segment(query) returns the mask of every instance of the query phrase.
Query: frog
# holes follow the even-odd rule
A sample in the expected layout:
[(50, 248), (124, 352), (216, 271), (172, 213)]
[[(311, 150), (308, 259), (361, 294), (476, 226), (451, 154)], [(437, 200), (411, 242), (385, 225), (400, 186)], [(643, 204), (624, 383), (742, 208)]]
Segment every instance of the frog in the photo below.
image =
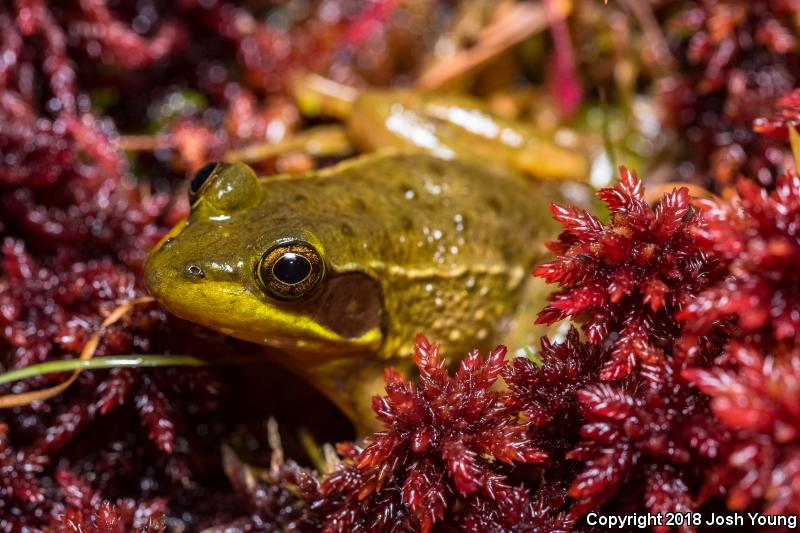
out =
[[(143, 277), (151, 295), (172, 314), (262, 347), (265, 354), (289, 368), (327, 396), (353, 423), (358, 434), (368, 434), (379, 428), (370, 403), (373, 396), (382, 392), (385, 368), (411, 371), (415, 337), (421, 333), (438, 343), (446, 356), (455, 361), (473, 349), (489, 349), (507, 334), (524, 299), (543, 297), (540, 290), (526, 290), (533, 266), (545, 256), (544, 243), (559, 231), (547, 207), (563, 200), (577, 182), (563, 179), (557, 156), (561, 150), (574, 175), (582, 172), (576, 155), (554, 145), (542, 155), (552, 159), (539, 165), (546, 175), (532, 176), (513, 161), (535, 161), (535, 156), (509, 157), (509, 147), (494, 147), (503, 157), (488, 157), (502, 130), (490, 140), (449, 121), (441, 106), (433, 118), (415, 103), (414, 94), (371, 91), (362, 102), (354, 102), (348, 122), (355, 143), (365, 148), (363, 153), (324, 168), (297, 173), (261, 176), (241, 160), (208, 164), (196, 173), (189, 186), (191, 213), (162, 239), (148, 256)], [(460, 100), (443, 103), (483, 121), (484, 133), (499, 122), (481, 108)], [(437, 99), (427, 96), (416, 101), (428, 106)], [(477, 138), (486, 146), (469, 148)], [(403, 115), (406, 125), (396, 123), (398, 114)]]

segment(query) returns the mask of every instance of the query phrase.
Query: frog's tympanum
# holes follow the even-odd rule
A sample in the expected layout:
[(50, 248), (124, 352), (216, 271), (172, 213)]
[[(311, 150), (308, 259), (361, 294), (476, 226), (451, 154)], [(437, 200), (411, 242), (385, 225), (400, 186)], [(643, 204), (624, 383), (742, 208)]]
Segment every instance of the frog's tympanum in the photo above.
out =
[[(268, 351), (329, 396), (363, 431), (374, 418), (369, 407), (371, 395), (381, 392), (383, 367), (392, 365), (407, 369), (415, 335), (420, 331), (443, 345), (446, 354), (458, 359), (474, 348), (486, 348), (498, 340), (518, 306), (534, 263), (541, 258), (542, 242), (555, 235), (547, 205), (561, 199), (562, 181), (535, 181), (501, 163), (407, 151), (380, 152), (347, 160), (333, 167), (301, 174), (259, 177), (244, 163), (212, 164), (198, 172), (190, 187), (192, 209), (189, 218), (169, 233), (151, 255), (146, 268), (146, 284), (159, 302), (176, 315), (222, 332), (266, 346)], [(433, 138), (437, 131), (417, 124)], [(362, 121), (359, 135), (367, 134)]]

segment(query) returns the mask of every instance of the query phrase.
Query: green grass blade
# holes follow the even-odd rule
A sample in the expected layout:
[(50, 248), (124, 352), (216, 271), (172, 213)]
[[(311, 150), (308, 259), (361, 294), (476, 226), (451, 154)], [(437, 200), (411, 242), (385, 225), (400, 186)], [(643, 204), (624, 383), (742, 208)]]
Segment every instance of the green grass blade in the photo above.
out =
[(71, 359), (49, 361), (0, 374), (0, 385), (23, 379), (54, 373), (68, 372), (76, 370), (92, 370), (129, 367), (133, 368), (179, 366), (203, 366), (208, 364), (201, 359), (185, 355), (119, 355), (115, 356), (96, 357), (89, 360)]

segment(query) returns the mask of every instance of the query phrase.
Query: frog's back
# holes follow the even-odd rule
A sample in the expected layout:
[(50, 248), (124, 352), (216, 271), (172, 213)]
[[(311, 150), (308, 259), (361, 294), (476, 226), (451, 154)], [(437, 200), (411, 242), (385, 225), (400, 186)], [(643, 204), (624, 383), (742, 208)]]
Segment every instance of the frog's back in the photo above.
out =
[(555, 230), (547, 207), (560, 198), (558, 182), (537, 182), (512, 172), (453, 160), (445, 160), (421, 153), (366, 156), (305, 177), (279, 178), (280, 184), (265, 183), (274, 221), (276, 210), (293, 209), (312, 214), (302, 223), (321, 240), (329, 266), (336, 272), (362, 270), (380, 283), (383, 301), (385, 336), (382, 351), (383, 356), (407, 355), (416, 332), (422, 332), (441, 343), (449, 354), (460, 355), (466, 350), (492, 342), (518, 304), (521, 286), (543, 250), (540, 243)]

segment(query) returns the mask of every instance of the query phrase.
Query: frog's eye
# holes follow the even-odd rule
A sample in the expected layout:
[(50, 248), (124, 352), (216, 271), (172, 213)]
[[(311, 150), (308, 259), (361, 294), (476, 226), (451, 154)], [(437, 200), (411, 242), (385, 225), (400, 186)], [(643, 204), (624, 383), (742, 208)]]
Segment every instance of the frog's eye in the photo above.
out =
[(258, 267), (258, 276), (265, 289), (273, 296), (280, 299), (296, 299), (310, 294), (318, 285), (324, 275), (324, 262), (316, 249), (309, 244), (301, 241), (294, 241), (287, 243), (282, 243), (271, 248), (263, 255)]
[(196, 172), (189, 186), (189, 195), (190, 203), (194, 203), (204, 186), (209, 180), (214, 173), (218, 170), (221, 165), (216, 162), (211, 162), (200, 169)]

